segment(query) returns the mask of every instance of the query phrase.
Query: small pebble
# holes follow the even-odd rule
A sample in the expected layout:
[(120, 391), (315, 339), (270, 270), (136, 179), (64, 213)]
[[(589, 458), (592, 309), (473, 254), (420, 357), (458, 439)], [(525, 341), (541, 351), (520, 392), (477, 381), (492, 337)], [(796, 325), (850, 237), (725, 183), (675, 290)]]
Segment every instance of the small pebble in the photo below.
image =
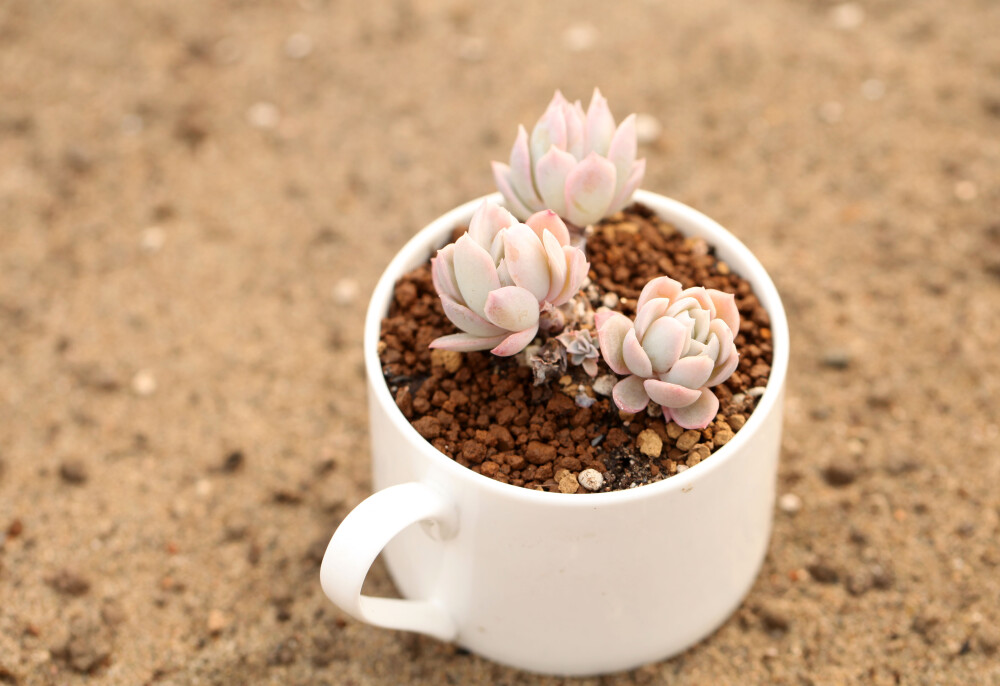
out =
[(63, 462), (59, 468), (59, 474), (63, 481), (69, 484), (78, 485), (85, 483), (88, 479), (88, 474), (86, 466), (83, 461), (76, 459), (72, 459)]
[(770, 632), (786, 632), (790, 629), (792, 621), (787, 612), (782, 608), (772, 602), (764, 602), (758, 607), (757, 612), (765, 629)]
[(865, 13), (863, 8), (858, 3), (852, 2), (848, 2), (837, 5), (830, 10), (830, 20), (837, 29), (848, 31), (853, 30), (861, 26), (865, 19)]
[(162, 248), (165, 242), (166, 235), (162, 228), (156, 226), (147, 228), (143, 231), (140, 240), (140, 246), (143, 251), (149, 253), (156, 253)]
[(120, 128), (123, 133), (130, 135), (136, 135), (142, 132), (144, 128), (144, 121), (141, 116), (134, 114), (128, 114), (123, 116), (120, 122)]
[(338, 281), (334, 286), (332, 292), (333, 298), (336, 304), (341, 305), (348, 305), (354, 302), (360, 294), (360, 285), (356, 280), (349, 278), (345, 278)]
[(667, 424), (667, 433), (668, 437), (674, 440), (678, 439), (685, 431), (682, 427), (675, 422), (672, 421)]
[(651, 114), (643, 113), (636, 114), (635, 125), (638, 144), (650, 144), (658, 140), (662, 134), (662, 126), (658, 119)]
[(694, 466), (707, 458), (711, 454), (711, 450), (707, 444), (698, 444), (689, 452), (687, 459), (687, 464), (690, 466)]
[(830, 485), (836, 487), (841, 487), (846, 486), (854, 482), (857, 476), (856, 472), (849, 466), (835, 462), (833, 462), (826, 466), (822, 473), (825, 481)]
[(558, 482), (560, 492), (565, 493), (575, 493), (578, 489), (578, 484), (577, 477), (568, 473)]
[(289, 58), (298, 60), (303, 59), (308, 56), (313, 52), (313, 41), (306, 33), (295, 33), (288, 37), (284, 44), (284, 49), (285, 53)]
[(152, 372), (148, 370), (141, 370), (134, 375), (131, 381), (131, 387), (133, 392), (138, 396), (145, 397), (152, 395), (157, 389), (157, 382)]
[(733, 431), (738, 431), (745, 425), (746, 419), (744, 415), (740, 414), (735, 414), (725, 419)]
[(820, 105), (818, 112), (820, 119), (826, 123), (831, 124), (837, 123), (842, 119), (844, 107), (841, 103), (834, 101), (830, 101)]
[(592, 49), (595, 45), (599, 36), (597, 28), (590, 24), (586, 23), (578, 23), (567, 28), (563, 33), (562, 38), (564, 47), (573, 52), (582, 52)]
[(207, 628), (210, 634), (216, 635), (222, 632), (228, 625), (229, 621), (225, 614), (221, 611), (216, 609), (211, 609), (208, 615), (207, 624)]
[(731, 431), (729, 427), (725, 425), (715, 431), (713, 437), (713, 442), (716, 447), (721, 447), (731, 441), (735, 434)]
[(603, 306), (607, 307), (610, 309), (614, 309), (619, 303), (620, 298), (617, 293), (612, 292), (608, 292), (604, 294), (601, 300)]
[(248, 123), (255, 128), (263, 130), (274, 129), (278, 124), (280, 120), (280, 113), (276, 105), (272, 103), (263, 101), (253, 104), (248, 110), (246, 115)]
[(821, 362), (824, 366), (832, 369), (843, 370), (849, 368), (851, 361), (851, 354), (846, 350), (842, 348), (828, 348), (822, 353)]
[(46, 579), (46, 583), (55, 590), (60, 593), (76, 597), (82, 596), (88, 593), (91, 586), (89, 581), (80, 575), (65, 569)]
[(794, 493), (789, 492), (780, 496), (778, 503), (780, 509), (787, 514), (793, 515), (799, 512), (802, 508), (803, 503), (800, 497)]
[(449, 373), (455, 373), (463, 366), (463, 358), (461, 353), (453, 350), (433, 349), (430, 354), (432, 367), (442, 367)]
[(592, 389), (596, 394), (607, 397), (611, 396), (613, 388), (617, 384), (618, 380), (615, 376), (608, 374), (597, 377), (592, 384)]
[(584, 393), (579, 393), (574, 397), (574, 401), (577, 406), (581, 408), (589, 408), (596, 402), (596, 398), (592, 398)]
[(748, 390), (746, 394), (748, 397), (755, 398), (760, 397), (766, 392), (766, 388), (762, 386), (757, 386)]
[(868, 79), (862, 83), (861, 88), (862, 97), (870, 101), (877, 101), (882, 99), (885, 94), (885, 86), (883, 82), (877, 79)]
[(637, 445), (640, 452), (650, 457), (659, 457), (662, 450), (662, 440), (656, 432), (650, 429), (647, 429), (640, 432), (636, 440)]
[(956, 198), (964, 202), (969, 202), (976, 199), (978, 196), (978, 190), (976, 185), (974, 182), (966, 180), (957, 181), (954, 187), (954, 193)]
[(195, 484), (195, 491), (198, 496), (204, 498), (209, 496), (212, 491), (212, 483), (207, 479), (199, 479)]
[(487, 43), (484, 38), (477, 36), (466, 36), (459, 41), (457, 47), (457, 55), (462, 61), (469, 62), (480, 62), (486, 57), (487, 47)]
[(676, 445), (679, 450), (688, 451), (692, 449), (701, 439), (701, 432), (694, 430), (688, 430), (683, 432), (676, 441)]
[(579, 473), (578, 479), (579, 483), (586, 489), (593, 492), (598, 490), (604, 485), (604, 477), (600, 472), (592, 468), (588, 468)]

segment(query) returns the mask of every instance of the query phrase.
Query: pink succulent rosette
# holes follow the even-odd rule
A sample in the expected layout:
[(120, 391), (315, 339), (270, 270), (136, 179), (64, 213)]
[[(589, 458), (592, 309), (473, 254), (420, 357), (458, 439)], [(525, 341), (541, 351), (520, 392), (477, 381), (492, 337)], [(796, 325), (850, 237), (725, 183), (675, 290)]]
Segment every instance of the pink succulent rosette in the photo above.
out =
[(508, 164), (492, 162), (495, 181), (512, 213), (523, 220), (535, 211), (548, 208), (580, 227), (592, 224), (624, 207), (640, 184), (645, 171), (645, 159), (636, 160), (637, 138), (634, 114), (627, 117), (618, 128), (605, 99), (596, 88), (586, 114), (579, 101), (571, 104), (558, 90), (529, 137), (524, 127), (520, 125)]
[(659, 277), (649, 282), (640, 293), (634, 322), (624, 315), (606, 310), (597, 313), (596, 320), (600, 349), (604, 359), (615, 373), (628, 376), (617, 383), (612, 392), (613, 400), (621, 410), (632, 413), (643, 411), (651, 400), (662, 406), (664, 418), (688, 429), (701, 429), (708, 425), (718, 412), (719, 401), (710, 388), (725, 381), (737, 367), (739, 355), (733, 340), (739, 330), (739, 313), (733, 295), (701, 287), (683, 289), (680, 283), (667, 277)]
[(431, 261), (433, 282), (446, 315), (462, 332), (441, 337), (431, 343), (431, 348), (464, 351), (489, 350), (499, 356), (511, 356), (523, 350), (538, 333), (539, 315), (543, 308), (558, 307), (574, 297), (587, 275), (589, 266), (583, 251), (569, 245), (570, 237), (566, 226), (555, 212), (543, 211), (530, 216), (525, 224), (519, 223), (508, 211), (489, 201), (484, 201), (472, 217), (468, 231), (455, 242), (441, 249)]

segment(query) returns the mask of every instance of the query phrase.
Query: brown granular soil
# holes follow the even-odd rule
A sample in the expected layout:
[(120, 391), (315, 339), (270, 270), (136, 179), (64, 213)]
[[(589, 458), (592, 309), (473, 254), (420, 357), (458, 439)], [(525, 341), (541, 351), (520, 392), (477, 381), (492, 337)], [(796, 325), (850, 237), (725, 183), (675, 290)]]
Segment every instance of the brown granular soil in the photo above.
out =
[[(631, 317), (641, 288), (651, 279), (666, 274), (688, 287), (698, 285), (735, 293), (741, 316), (740, 332), (735, 339), (741, 358), (737, 371), (723, 384), (713, 388), (721, 403), (718, 417), (702, 431), (686, 430), (672, 422), (667, 424), (657, 406), (636, 415), (622, 414), (609, 398), (594, 392), (593, 381), (576, 365), (536, 386), (533, 371), (516, 357), (500, 358), (487, 352), (461, 353), (429, 350), (428, 344), (438, 336), (454, 332), (454, 327), (444, 314), (431, 281), (429, 262), (406, 274), (397, 284), (389, 315), (383, 321), (380, 354), (385, 379), (400, 409), (420, 434), (444, 454), (476, 472), (513, 485), (554, 492), (586, 493), (576, 479), (581, 470), (593, 467), (605, 476), (601, 491), (621, 490), (659, 481), (699, 463), (732, 438), (754, 409), (771, 370), (772, 350), (769, 318), (747, 283), (713, 254), (713, 249), (702, 239), (688, 238), (638, 203), (596, 226), (586, 239), (591, 285), (583, 290), (595, 309), (604, 303)], [(598, 377), (612, 372), (601, 359)]]

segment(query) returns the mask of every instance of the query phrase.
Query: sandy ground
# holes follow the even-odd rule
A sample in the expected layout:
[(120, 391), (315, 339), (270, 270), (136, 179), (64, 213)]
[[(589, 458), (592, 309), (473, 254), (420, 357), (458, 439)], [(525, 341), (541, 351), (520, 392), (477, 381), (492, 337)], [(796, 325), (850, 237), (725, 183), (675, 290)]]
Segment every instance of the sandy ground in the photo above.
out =
[[(776, 524), (767, 565), (743, 608), (710, 639), (674, 660), (580, 684), (1000, 684), (1000, 454), (998, 442), (1000, 243), (1000, 4), (986, 0), (891, 0), (838, 6), (819, 1), (539, 3), (144, 0), (140, 3), (9, 0), (0, 4), (0, 684), (562, 684), (506, 669), (429, 639), (365, 627), (328, 604), (318, 585), (318, 555), (340, 518), (370, 492), (360, 341), (365, 300), (385, 262), (406, 238), (440, 212), (493, 189), (488, 161), (506, 158), (517, 122), (532, 124), (556, 88), (583, 99), (599, 84), (617, 114), (647, 112), (663, 126), (642, 151), (650, 161), (644, 186), (701, 208), (740, 235), (768, 266), (787, 303), (794, 342)], [(393, 593), (384, 568), (377, 564), (367, 583), (374, 593)]]

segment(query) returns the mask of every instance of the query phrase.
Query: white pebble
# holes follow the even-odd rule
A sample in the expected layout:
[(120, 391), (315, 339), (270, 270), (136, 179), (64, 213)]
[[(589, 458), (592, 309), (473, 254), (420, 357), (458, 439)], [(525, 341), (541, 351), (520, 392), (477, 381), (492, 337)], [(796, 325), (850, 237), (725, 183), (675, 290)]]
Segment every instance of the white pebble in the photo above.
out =
[(360, 292), (360, 286), (356, 280), (348, 278), (344, 278), (337, 282), (334, 287), (332, 294), (335, 302), (339, 305), (347, 305), (353, 302), (358, 296)]
[(140, 240), (140, 246), (142, 250), (148, 253), (154, 253), (159, 251), (165, 243), (166, 235), (162, 228), (157, 226), (153, 226), (143, 230)]
[(592, 385), (594, 392), (599, 395), (607, 397), (611, 395), (613, 387), (615, 386), (618, 380), (614, 375), (606, 374), (595, 379)]
[(779, 499), (779, 508), (784, 512), (790, 514), (794, 514), (798, 512), (802, 509), (802, 500), (798, 495), (789, 492), (782, 495)]
[(877, 79), (868, 79), (862, 83), (861, 88), (862, 97), (870, 101), (877, 101), (883, 98), (885, 94), (885, 86), (883, 82)]
[(288, 37), (284, 44), (284, 50), (286, 55), (292, 59), (303, 59), (311, 54), (313, 50), (313, 41), (307, 34), (301, 33), (295, 33)]
[(586, 489), (590, 491), (597, 491), (604, 485), (604, 477), (600, 472), (592, 468), (582, 470), (578, 476), (579, 483)]
[(565, 49), (575, 52), (581, 52), (589, 50), (593, 48), (597, 42), (598, 34), (597, 28), (590, 24), (586, 23), (579, 23), (568, 27), (563, 33), (562, 38)]
[(745, 394), (750, 397), (758, 397), (762, 396), (765, 392), (766, 388), (762, 386), (758, 386), (750, 389)]
[(978, 194), (978, 188), (974, 182), (967, 180), (957, 181), (954, 187), (954, 193), (956, 198), (962, 201), (967, 202), (971, 201), (977, 198)]
[(272, 129), (276, 127), (280, 120), (280, 114), (278, 108), (273, 103), (267, 102), (258, 102), (251, 106), (247, 112), (247, 121), (254, 127), (260, 129)]
[(865, 16), (864, 10), (858, 3), (850, 2), (837, 5), (830, 10), (830, 20), (836, 28), (847, 31), (856, 29), (864, 22)]
[(616, 293), (612, 292), (607, 292), (602, 298), (602, 305), (611, 309), (615, 308), (619, 302), (619, 297)]
[(132, 379), (131, 384), (132, 389), (135, 394), (144, 397), (153, 394), (157, 388), (157, 382), (152, 372), (148, 370), (139, 370)]
[(821, 105), (819, 109), (819, 115), (822, 120), (829, 124), (833, 124), (837, 123), (842, 119), (843, 113), (843, 105), (836, 101), (830, 101)]
[(639, 144), (649, 144), (658, 140), (662, 133), (662, 126), (657, 118), (650, 114), (644, 113), (637, 113), (635, 122), (637, 139)]
[(195, 491), (198, 496), (203, 498), (209, 496), (212, 491), (212, 483), (207, 479), (201, 478), (195, 484)]
[(462, 60), (468, 62), (478, 62), (483, 60), (486, 55), (487, 44), (484, 38), (476, 36), (466, 36), (460, 40), (457, 46), (457, 56)]

